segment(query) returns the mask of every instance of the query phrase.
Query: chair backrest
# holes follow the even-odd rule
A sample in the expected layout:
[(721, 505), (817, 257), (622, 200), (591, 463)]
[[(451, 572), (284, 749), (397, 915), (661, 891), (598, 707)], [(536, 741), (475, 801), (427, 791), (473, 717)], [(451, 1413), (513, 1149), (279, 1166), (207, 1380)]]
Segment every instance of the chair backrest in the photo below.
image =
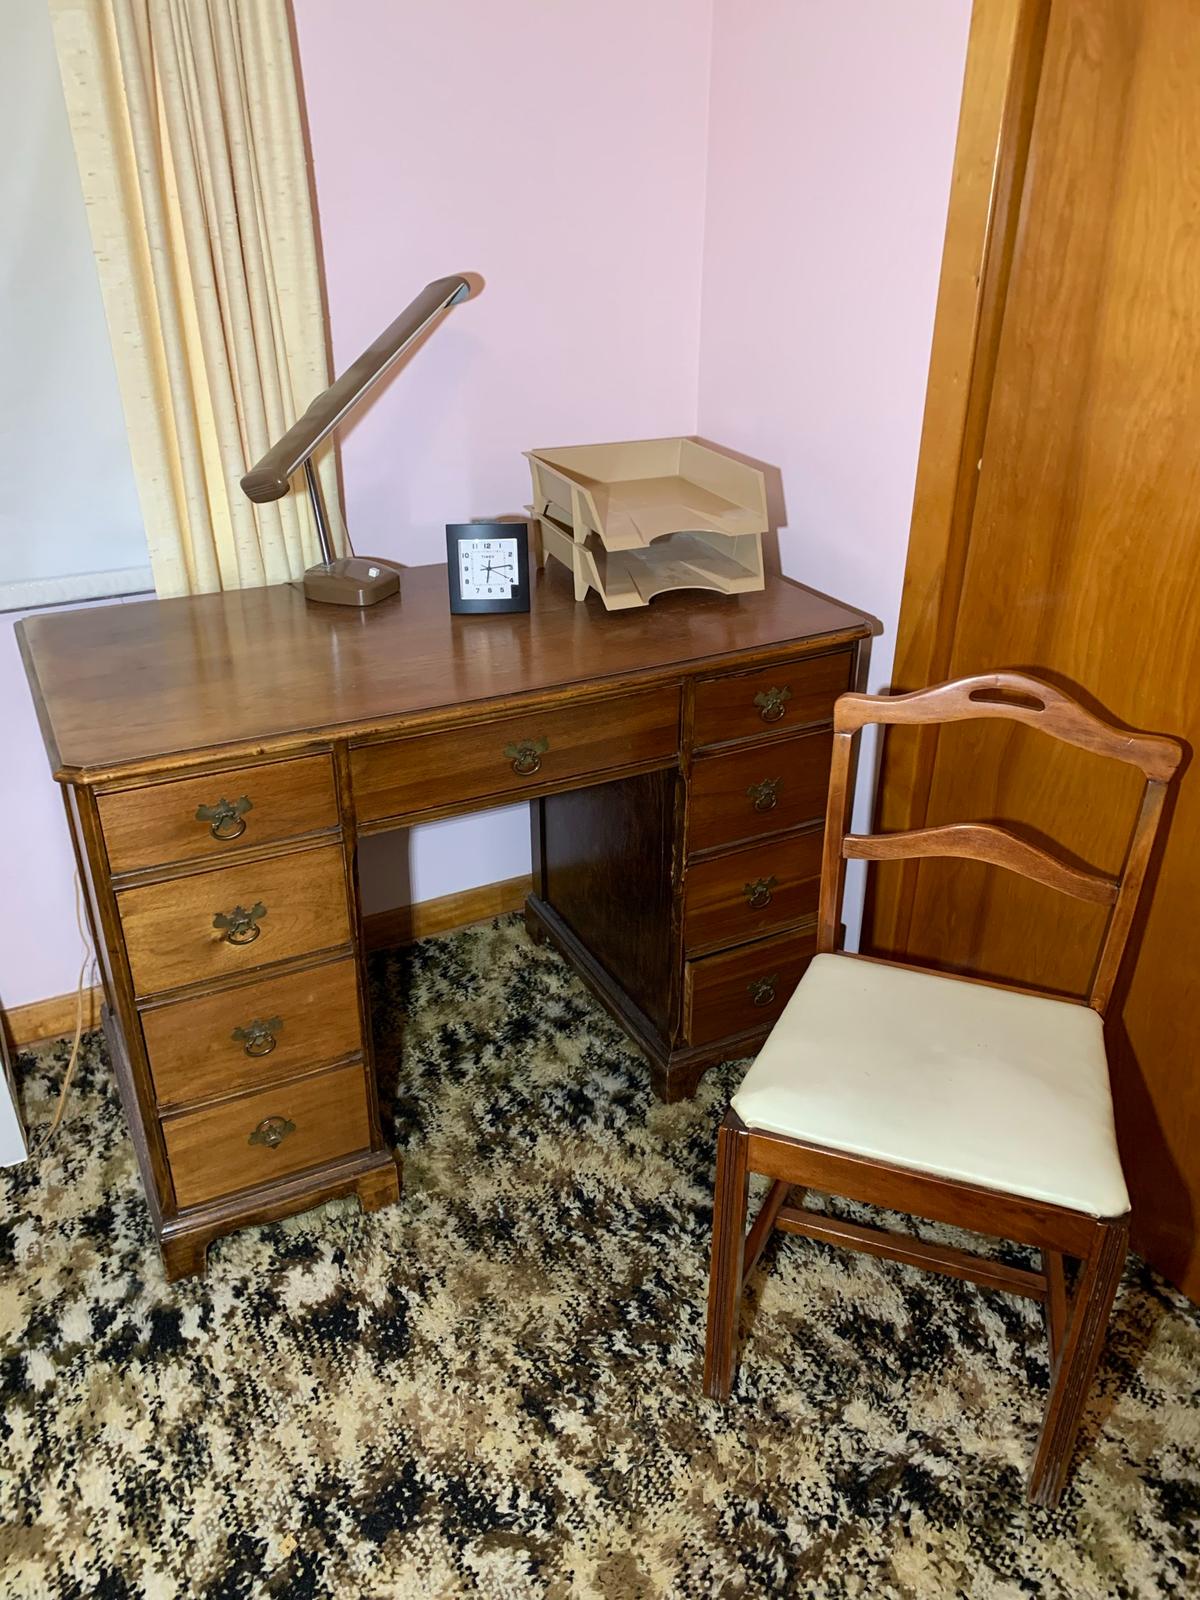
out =
[[(999, 671), (952, 681), (917, 692), (894, 696), (846, 693), (837, 700), (834, 712), (834, 742), (825, 834), (817, 949), (826, 952), (835, 949), (847, 858), (879, 861), (938, 856), (975, 860), (1008, 869), (1065, 894), (1110, 908), (1086, 999), (1102, 1015), (1112, 992), (1162, 815), (1167, 787), (1182, 760), (1183, 748), (1176, 739), (1120, 729), (1098, 717), (1053, 686), (1015, 671)], [(998, 718), (1027, 724), (1070, 744), (1138, 767), (1147, 780), (1120, 874), (1114, 878), (1082, 869), (994, 824), (964, 822), (891, 833), (860, 835), (846, 833), (851, 793), (853, 737), (867, 724), (937, 724), (981, 718)]]

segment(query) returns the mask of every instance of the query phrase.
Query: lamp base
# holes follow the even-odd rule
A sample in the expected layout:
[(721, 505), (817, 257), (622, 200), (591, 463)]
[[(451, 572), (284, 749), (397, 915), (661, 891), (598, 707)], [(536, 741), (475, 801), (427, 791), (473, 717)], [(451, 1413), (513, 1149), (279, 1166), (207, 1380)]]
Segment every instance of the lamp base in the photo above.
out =
[(380, 558), (353, 556), (341, 558), (306, 569), (303, 580), (303, 588), (306, 599), (320, 603), (366, 607), (398, 594), (400, 587), (399, 568)]

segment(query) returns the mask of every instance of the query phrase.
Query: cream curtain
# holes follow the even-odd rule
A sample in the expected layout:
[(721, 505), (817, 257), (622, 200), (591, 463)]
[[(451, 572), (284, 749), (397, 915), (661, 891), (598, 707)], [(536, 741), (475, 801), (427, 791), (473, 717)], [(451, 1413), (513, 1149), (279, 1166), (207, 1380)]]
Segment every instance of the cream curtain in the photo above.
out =
[[(240, 491), (239, 478), (329, 382), (316, 237), (287, 0), (48, 0), (111, 336), (157, 591), (170, 596), (288, 581), (320, 558), (307, 501), (301, 492), (271, 505), (253, 506)], [(334, 464), (328, 452), (320, 465), (335, 543), (345, 548)]]

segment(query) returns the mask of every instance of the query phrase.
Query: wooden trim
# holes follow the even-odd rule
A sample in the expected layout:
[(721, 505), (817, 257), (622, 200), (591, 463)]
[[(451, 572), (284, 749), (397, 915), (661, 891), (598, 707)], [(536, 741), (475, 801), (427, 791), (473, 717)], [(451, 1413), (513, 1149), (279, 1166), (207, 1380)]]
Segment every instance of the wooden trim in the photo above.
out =
[[(972, 12), (910, 534), (892, 677), (895, 688), (920, 688), (948, 676), (982, 452), (1019, 218), (1049, 11), (1049, 0), (975, 0)], [(896, 831), (924, 823), (937, 738), (934, 728), (885, 753), (879, 784), (879, 827)], [(870, 888), (867, 925), (877, 949), (904, 950), (919, 862), (899, 866)]]
[[(529, 876), (520, 876), (364, 917), (364, 938), (368, 950), (390, 948), (512, 912), (520, 911), (530, 890)], [(1, 1014), (10, 1048), (23, 1049), (31, 1045), (73, 1035), (76, 1022), (77, 995), (73, 992), (8, 1008)], [(103, 990), (98, 986), (84, 990), (83, 1028), (87, 1031), (100, 1027)]]
[(525, 874), (391, 910), (363, 916), (363, 931), (366, 948), (371, 951), (397, 947), (428, 937), (522, 910), (531, 889), (531, 877)]
[[(3, 1012), (3, 1023), (10, 1048), (20, 1050), (40, 1042), (73, 1036), (76, 1024), (77, 994), (72, 992), (8, 1008)], [(97, 986), (85, 988), (83, 1000), (83, 1027), (86, 1032), (100, 1026), (104, 992)]]

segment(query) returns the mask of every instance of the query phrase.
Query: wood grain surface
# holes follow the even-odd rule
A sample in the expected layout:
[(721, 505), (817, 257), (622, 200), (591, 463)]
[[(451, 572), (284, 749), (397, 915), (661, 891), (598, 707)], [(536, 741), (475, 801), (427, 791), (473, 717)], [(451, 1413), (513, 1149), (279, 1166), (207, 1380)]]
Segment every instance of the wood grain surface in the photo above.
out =
[(472, 801), (517, 799), (562, 781), (651, 761), (671, 761), (679, 749), (680, 698), (678, 688), (660, 687), (589, 704), (585, 712), (566, 706), (539, 709), (472, 725), (352, 749), (350, 760), (356, 812), (360, 825), (463, 805)]
[[(98, 804), (111, 871), (115, 874), (170, 863), (198, 860), (218, 861), (248, 847), (280, 841), (339, 825), (331, 757), (319, 756), (231, 769), (99, 795)], [(250, 801), (229, 823), (219, 818), (215, 826), (228, 830), (243, 828), (234, 838), (214, 835), (214, 822), (197, 818), (198, 809), (217, 806), (224, 799), (237, 809), (240, 802)]]
[[(244, 974), (264, 965), (348, 944), (350, 936), (342, 851), (335, 845), (252, 862), (248, 861), (119, 892), (117, 899), (132, 978), (138, 995), (144, 996), (197, 982)], [(257, 938), (247, 944), (232, 944), (214, 924), (215, 915), (264, 905)]]
[(661, 596), (649, 607), (609, 615), (598, 602), (575, 603), (568, 575), (551, 567), (538, 575), (530, 615), (450, 616), (444, 564), (406, 570), (400, 599), (364, 611), (311, 604), (291, 585), (38, 615), (17, 627), (53, 767), (61, 774), (94, 776), (203, 752), (274, 748), (302, 734), (376, 732), (387, 725), (412, 725), (421, 715), (449, 721), (488, 702), (499, 712), (507, 701), (561, 689), (576, 701), (673, 668), (714, 667), (725, 657), (748, 666), (797, 641), (817, 650), (865, 636), (872, 630), (868, 617), (782, 578), (770, 577), (763, 591), (730, 598), (693, 592)]
[(807, 660), (796, 660), (784, 670), (777, 666), (742, 674), (726, 674), (716, 678), (702, 678), (696, 683), (693, 740), (696, 748), (741, 738), (757, 738), (776, 732), (789, 732), (813, 723), (830, 721), (836, 697), (851, 686), (853, 653), (841, 651)]
[[(1182, 0), (1054, 0), (1047, 8), (1026, 172), (1010, 206), (1014, 254), (997, 321), (994, 371), (975, 375), (971, 405), (985, 424), (972, 439), (960, 435), (962, 476), (973, 481), (961, 520), (961, 587), (936, 601), (936, 634), (946, 649), (928, 668), (934, 679), (1017, 665), (1079, 692), (1116, 722), (1200, 742), (1200, 632), (1196, 625), (1196, 575), (1200, 568), (1200, 255), (1191, 243), (1200, 195), (1200, 10)], [(1149, 867), (1150, 898), (1133, 926), (1133, 960), (1116, 986), (1107, 1030), (1121, 1149), (1133, 1198), (1133, 1245), (1198, 1299), (1200, 1295), (1200, 1076), (1193, 1070), (1196, 906), (1200, 898), (1200, 784), (1188, 768), (1177, 785), (1161, 850)], [(926, 769), (885, 764), (884, 816), (887, 827), (921, 827), (978, 818), (1031, 830), (1069, 847), (1083, 865), (1113, 877), (1121, 866), (1141, 776), (1009, 725), (969, 722), (941, 731)], [(1103, 919), (1101, 908), (1064, 900), (1039, 885), (968, 864), (921, 861), (899, 894), (883, 889), (872, 931), (875, 948), (1077, 994), (1086, 987)], [(896, 664), (909, 662), (932, 617), (914, 608), (902, 614)], [(923, 571), (948, 559), (913, 525)]]
[[(164, 1108), (233, 1093), (352, 1055), (363, 1048), (357, 1003), (356, 962), (349, 957), (300, 970), (273, 974), (211, 994), (144, 1010), (142, 1021), (158, 1103)], [(246, 1045), (234, 1037), (235, 1030), (245, 1030), (255, 1022), (281, 1024), (270, 1031), (275, 1044), (263, 1055), (247, 1054)]]
[[(256, 1186), (366, 1148), (371, 1142), (363, 1064), (352, 1063), (334, 1070), (277, 1083), (270, 1087), (193, 1112), (165, 1118), (162, 1125), (178, 1204), (183, 1208)], [(265, 1120), (277, 1117), (293, 1124), (277, 1146), (250, 1142), (250, 1137)]]
[(759, 844), (688, 864), (685, 881), (684, 944), (690, 954), (758, 938), (813, 916), (817, 910), (822, 852), (822, 830), (818, 828), (783, 835)]
[(691, 853), (744, 841), (811, 823), (823, 816), (826, 800), (833, 735), (820, 731), (719, 754), (698, 757), (694, 764), (688, 831), (688, 848)]

